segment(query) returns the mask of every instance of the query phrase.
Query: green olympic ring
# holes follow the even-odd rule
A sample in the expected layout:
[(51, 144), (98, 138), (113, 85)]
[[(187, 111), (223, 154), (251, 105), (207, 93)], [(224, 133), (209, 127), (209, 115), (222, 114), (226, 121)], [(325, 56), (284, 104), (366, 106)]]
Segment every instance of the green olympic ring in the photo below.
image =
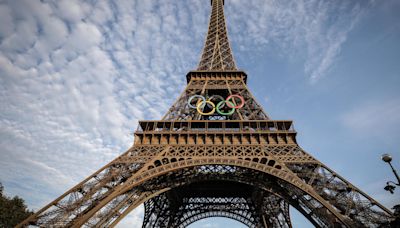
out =
[[(245, 103), (244, 98), (241, 96), (237, 94), (233, 94), (233, 95), (228, 96), (228, 98), (224, 100), (222, 96), (218, 95), (214, 95), (206, 99), (204, 96), (200, 95), (195, 95), (191, 96), (188, 100), (188, 106), (193, 109), (196, 109), (199, 114), (204, 115), (211, 115), (215, 113), (216, 112), (221, 115), (232, 115), (235, 111), (235, 110), (243, 107)], [(225, 103), (231, 110), (227, 112), (223, 112), (221, 109), (225, 107)], [(235, 105), (234, 97), (235, 98), (239, 98), (241, 102), (240, 103)], [(203, 111), (206, 106), (212, 109), (208, 112), (207, 113), (203, 112)], [(213, 100), (219, 100), (218, 99), (220, 100), (217, 104), (216, 106)], [(193, 102), (197, 97), (197, 100), (193, 106)]]
[[(233, 108), (230, 108), (232, 109), (228, 112), (222, 112), (220, 109), (222, 105), (222, 108), (225, 104), (226, 103), (231, 104), (231, 106), (235, 106), (234, 105), (233, 103), (229, 101), (224, 100), (220, 102), (219, 102), (216, 107), (216, 110), (218, 114), (223, 115), (232, 115), (235, 111), (237, 109)], [(228, 106), (229, 108), (229, 105)]]

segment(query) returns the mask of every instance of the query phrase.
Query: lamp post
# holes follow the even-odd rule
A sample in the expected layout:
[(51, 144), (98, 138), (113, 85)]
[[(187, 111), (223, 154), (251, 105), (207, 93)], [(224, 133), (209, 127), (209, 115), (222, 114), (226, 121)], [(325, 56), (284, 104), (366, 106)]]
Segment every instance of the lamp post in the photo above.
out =
[[(389, 193), (393, 194), (396, 187), (397, 186), (395, 185), (400, 186), (400, 180), (399, 176), (394, 168), (391, 163), (392, 159), (391, 155), (389, 154), (383, 154), (381, 158), (383, 161), (389, 164), (397, 180), (397, 183), (390, 181), (387, 182), (385, 187), (384, 188), (385, 190), (391, 192)], [(393, 206), (394, 212), (395, 220), (390, 223), (390, 227), (400, 227), (400, 204)]]
[(389, 154), (383, 154), (381, 158), (383, 161), (389, 164), (397, 180), (397, 183), (396, 183), (392, 181), (388, 181), (384, 189), (387, 191), (388, 191), (393, 194), (396, 187), (397, 186), (395, 185), (400, 186), (400, 178), (397, 172), (394, 168), (391, 163), (392, 159), (391, 155)]

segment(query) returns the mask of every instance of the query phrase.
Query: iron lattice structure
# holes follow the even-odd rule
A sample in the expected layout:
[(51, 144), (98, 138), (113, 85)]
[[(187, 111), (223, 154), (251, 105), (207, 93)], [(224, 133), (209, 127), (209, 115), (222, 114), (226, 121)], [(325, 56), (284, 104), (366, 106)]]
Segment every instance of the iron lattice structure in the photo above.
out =
[(198, 70), (236, 70), (236, 66), (230, 46), (229, 40), (228, 39), (227, 28), (224, 15), (223, 6), (223, 1), (215, 1), (211, 0), (212, 10), (211, 16), (210, 18), (207, 37), (205, 43), (200, 62), (198, 66)]
[[(247, 74), (237, 70), (229, 44), (223, 11), (223, 0), (212, 0), (212, 10), (208, 33), (198, 70), (187, 73), (187, 87), (161, 121), (140, 121), (134, 140), (134, 145), (126, 152), (84, 180), (20, 224), (19, 226), (64, 227), (112, 227), (135, 208), (144, 203), (145, 209), (143, 227), (184, 227), (198, 220), (209, 217), (227, 217), (237, 220), (250, 227), (292, 227), (289, 212), (289, 204), (297, 209), (316, 227), (387, 227), (394, 217), (390, 211), (303, 150), (296, 142), (296, 133), (290, 120), (271, 120), (252, 96), (246, 85)], [(237, 96), (223, 102), (220, 106), (215, 104), (218, 99), (229, 97), (231, 95)]]

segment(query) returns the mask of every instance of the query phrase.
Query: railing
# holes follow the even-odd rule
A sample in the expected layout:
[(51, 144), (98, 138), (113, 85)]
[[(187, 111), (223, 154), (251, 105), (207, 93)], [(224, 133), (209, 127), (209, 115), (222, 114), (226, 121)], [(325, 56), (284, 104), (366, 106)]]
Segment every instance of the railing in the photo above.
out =
[(147, 132), (289, 132), (294, 133), (295, 131), (293, 126), (292, 121), (284, 120), (265, 120), (243, 121), (205, 121), (194, 120), (190, 121), (139, 121), (139, 124), (136, 133)]

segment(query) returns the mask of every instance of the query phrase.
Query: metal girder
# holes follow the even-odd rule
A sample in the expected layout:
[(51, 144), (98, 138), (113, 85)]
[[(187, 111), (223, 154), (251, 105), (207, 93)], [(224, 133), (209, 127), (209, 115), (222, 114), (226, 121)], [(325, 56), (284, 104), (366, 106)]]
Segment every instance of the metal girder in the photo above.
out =
[[(191, 79), (184, 91), (162, 119), (165, 120), (268, 120), (269, 118), (260, 104), (256, 101), (254, 97), (248, 89), (244, 80), (245, 74), (241, 72), (231, 71), (225, 72), (215, 72), (212, 74), (208, 74), (204, 72), (192, 72)], [(189, 98), (194, 95), (201, 95), (206, 97), (210, 97), (214, 95), (218, 95), (225, 98), (232, 94), (240, 94), (244, 99), (244, 104), (242, 108), (236, 109), (234, 114), (228, 116), (226, 115), (219, 115), (216, 113), (213, 115), (199, 115), (199, 113), (188, 105)]]
[[(146, 212), (143, 227), (162, 227), (163, 225), (157, 223), (157, 221), (167, 225), (167, 227), (184, 227), (200, 219), (211, 217), (225, 217), (237, 220), (250, 227), (264, 227), (263, 224), (274, 224), (274, 227), (291, 227), (288, 215), (288, 204), (277, 196), (270, 193), (260, 194), (260, 190), (244, 184), (225, 181), (221, 181), (217, 182), (213, 181), (209, 182), (203, 181), (175, 188), (170, 191), (152, 199), (145, 203)], [(156, 207), (157, 203), (163, 202), (164, 208)]]
[[(29, 218), (21, 225), (34, 224), (41, 226), (95, 226), (99, 224), (107, 224), (123, 214), (123, 209), (131, 208), (132, 203), (136, 205), (153, 192), (163, 189), (186, 185), (195, 180), (208, 179), (220, 180), (224, 178), (228, 180), (243, 183), (252, 180), (249, 184), (261, 189), (274, 189), (274, 194), (280, 194), (282, 199), (287, 203), (292, 205), (321, 227), (326, 225), (341, 224), (348, 227), (357, 226), (371, 227), (385, 224), (391, 221), (393, 214), (368, 196), (359, 200), (355, 197), (351, 198), (347, 197), (337, 198), (342, 200), (332, 201), (332, 195), (328, 195), (326, 191), (337, 192), (338, 185), (325, 184), (322, 189), (319, 182), (326, 183), (327, 178), (331, 181), (328, 174), (313, 176), (314, 183), (309, 184), (298, 168), (296, 170), (293, 162), (287, 163), (278, 159), (274, 155), (279, 155), (286, 152), (286, 156), (311, 157), (303, 151), (296, 145), (246, 146), (221, 145), (187, 146), (134, 145), (130, 150), (108, 165), (103, 171), (104, 175), (95, 174), (97, 182), (93, 183), (93, 178), (89, 178), (86, 182), (78, 185), (69, 191), (64, 197), (60, 198)], [(299, 163), (301, 167), (308, 168), (315, 164), (322, 164), (315, 160), (313, 162)], [(362, 192), (354, 187), (351, 192), (364, 196)], [(109, 221), (101, 219), (111, 214)], [(358, 211), (356, 216), (348, 211)], [(342, 203), (347, 201), (345, 211)], [(271, 177), (274, 177), (275, 182), (270, 183)], [(92, 197), (83, 197), (90, 194)], [(265, 174), (264, 178), (258, 179)], [(141, 167), (136, 169), (131, 167)], [(74, 198), (70, 197), (75, 194)]]
[(210, 18), (207, 37), (204, 46), (200, 62), (197, 69), (200, 70), (236, 70), (236, 66), (230, 46), (229, 42), (228, 37), (223, 8), (223, 0), (212, 0), (212, 10)]

